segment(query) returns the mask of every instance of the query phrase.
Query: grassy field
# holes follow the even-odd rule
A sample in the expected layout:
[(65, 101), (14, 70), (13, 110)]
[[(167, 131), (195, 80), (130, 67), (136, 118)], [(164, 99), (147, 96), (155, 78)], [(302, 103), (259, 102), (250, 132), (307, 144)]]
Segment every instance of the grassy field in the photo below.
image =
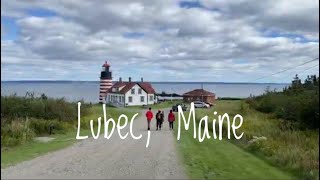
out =
[[(209, 115), (209, 123), (213, 118), (213, 112), (216, 111), (220, 114), (228, 113), (231, 117), (238, 113), (242, 115), (244, 119), (243, 125), (239, 129), (245, 133), (241, 140), (221, 140), (207, 139), (200, 144), (197, 139), (193, 139), (193, 128), (188, 131), (182, 131), (181, 140), (177, 142), (179, 150), (182, 152), (182, 157), (191, 178), (222, 179), (290, 179), (294, 178), (305, 179), (317, 179), (319, 176), (318, 172), (319, 152), (318, 143), (319, 145), (319, 134), (315, 131), (302, 131), (292, 129), (288, 123), (278, 119), (274, 119), (269, 115), (261, 113), (251, 109), (242, 101), (229, 101), (225, 100), (217, 102), (215, 107), (208, 109), (196, 109), (196, 119), (198, 120), (205, 115)], [(268, 140), (261, 140), (250, 143), (249, 141), (253, 139), (253, 135), (259, 137), (264, 136)], [(177, 131), (177, 122), (175, 126), (175, 131)], [(211, 122), (209, 127), (212, 127)]]
[(174, 100), (172, 101), (168, 100), (157, 104), (152, 105), (148, 105), (144, 107), (142, 106), (129, 106), (125, 108), (132, 109), (146, 109), (150, 107), (155, 110), (167, 108), (171, 108), (172, 106), (177, 104), (178, 103), (182, 103), (182, 100)]
[[(59, 134), (55, 134), (47, 137), (51, 137), (55, 138), (55, 139), (46, 143), (35, 141), (31, 141), (14, 147), (6, 148), (1, 150), (1, 168), (16, 164), (17, 163), (34, 158), (41, 155), (60, 149), (64, 148), (80, 140), (76, 140), (77, 126), (77, 119), (75, 119), (73, 127), (67, 131), (63, 133), (59, 131)], [(89, 122), (92, 118), (96, 122), (97, 118), (102, 116), (101, 133), (103, 133), (103, 116), (102, 105), (96, 105), (90, 108), (90, 112), (88, 116), (81, 117), (81, 128), (80, 135), (87, 135), (90, 137), (92, 136), (90, 129)], [(117, 123), (118, 116), (121, 114), (126, 114), (130, 120), (134, 113), (129, 111), (126, 111), (111, 107), (107, 107), (107, 116), (108, 118), (112, 117)], [(96, 128), (96, 124), (93, 126)]]
[(201, 143), (193, 138), (193, 133), (190, 131), (181, 133), (181, 138), (178, 142), (178, 149), (182, 154), (182, 158), (189, 176), (191, 179), (267, 179), (292, 179), (292, 176), (287, 173), (283, 172), (277, 168), (270, 165), (266, 162), (247, 152), (233, 144), (227, 141), (223, 140), (222, 141), (209, 139)]

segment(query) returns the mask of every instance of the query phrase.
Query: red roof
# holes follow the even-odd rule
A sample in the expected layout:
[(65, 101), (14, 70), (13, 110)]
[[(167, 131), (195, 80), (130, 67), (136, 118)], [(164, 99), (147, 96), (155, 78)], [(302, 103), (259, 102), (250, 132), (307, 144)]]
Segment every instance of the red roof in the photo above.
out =
[(145, 82), (140, 82), (137, 84), (139, 84), (141, 88), (145, 90), (148, 94), (154, 94), (155, 92), (155, 91), (152, 86), (151, 83)]
[(215, 94), (211, 92), (207, 91), (203, 89), (196, 89), (191, 91), (190, 91), (183, 94), (183, 96), (215, 96)]
[(111, 87), (116, 88), (118, 88), (124, 86), (128, 84), (128, 82), (117, 82)]
[(107, 62), (106, 60), (105, 63), (101, 66), (104, 67), (110, 67), (110, 66)]
[[(145, 82), (116, 82), (109, 90), (110, 93), (117, 93), (124, 94), (128, 92), (134, 85), (138, 84), (143, 90), (149, 94), (154, 94), (155, 92), (155, 91), (152, 86), (151, 83)], [(115, 88), (121, 88), (119, 87), (124, 87), (118, 92), (112, 92), (112, 89)]]

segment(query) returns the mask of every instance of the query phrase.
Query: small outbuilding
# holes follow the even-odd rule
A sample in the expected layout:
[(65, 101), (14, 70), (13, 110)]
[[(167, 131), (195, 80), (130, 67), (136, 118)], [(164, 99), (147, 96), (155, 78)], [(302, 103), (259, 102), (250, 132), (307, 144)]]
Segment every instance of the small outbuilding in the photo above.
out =
[(213, 105), (215, 101), (215, 94), (211, 92), (207, 91), (203, 89), (194, 89), (194, 90), (187, 92), (183, 94), (183, 101), (186, 103), (190, 103), (196, 101), (201, 101), (206, 103), (209, 104)]

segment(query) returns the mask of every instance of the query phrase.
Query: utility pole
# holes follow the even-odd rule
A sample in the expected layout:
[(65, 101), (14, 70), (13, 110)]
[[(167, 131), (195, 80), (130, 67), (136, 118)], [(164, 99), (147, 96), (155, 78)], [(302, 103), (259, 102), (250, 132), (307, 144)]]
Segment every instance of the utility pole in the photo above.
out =
[(202, 88), (201, 96), (201, 100), (203, 103), (203, 83), (201, 83), (201, 90)]

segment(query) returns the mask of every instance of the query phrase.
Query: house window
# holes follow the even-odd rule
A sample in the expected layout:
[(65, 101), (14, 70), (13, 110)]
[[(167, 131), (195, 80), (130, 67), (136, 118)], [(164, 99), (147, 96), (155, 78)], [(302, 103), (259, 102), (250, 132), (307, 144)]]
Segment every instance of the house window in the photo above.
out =
[(154, 96), (152, 94), (150, 97), (150, 101), (153, 101), (154, 100)]
[(135, 89), (133, 89), (135, 88), (131, 89), (131, 94), (135, 94)]
[(142, 89), (140, 87), (138, 90), (138, 94), (142, 94)]
[(129, 96), (128, 99), (129, 102), (132, 103), (132, 96)]
[(144, 96), (140, 96), (140, 101), (143, 102), (144, 102)]

